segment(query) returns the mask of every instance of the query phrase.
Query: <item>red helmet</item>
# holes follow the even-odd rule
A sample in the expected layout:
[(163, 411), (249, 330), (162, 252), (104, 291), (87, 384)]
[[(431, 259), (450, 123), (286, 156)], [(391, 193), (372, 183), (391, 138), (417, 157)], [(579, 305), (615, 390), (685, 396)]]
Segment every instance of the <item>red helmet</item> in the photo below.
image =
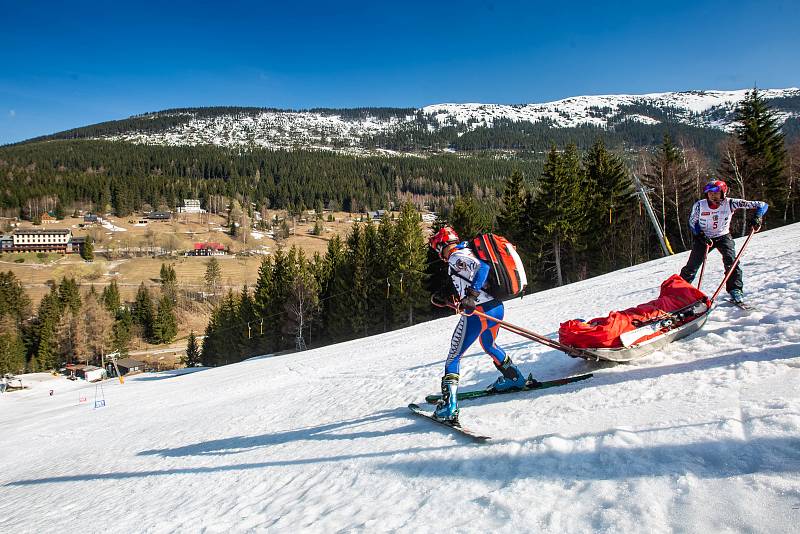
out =
[(714, 180), (716, 181), (711, 181), (704, 186), (703, 191), (704, 195), (710, 192), (721, 192), (721, 198), (725, 199), (728, 191), (728, 185), (723, 181), (719, 180)]
[(452, 227), (444, 226), (435, 234), (429, 239), (430, 246), (440, 255), (445, 247), (450, 244), (454, 244), (460, 241), (457, 234)]

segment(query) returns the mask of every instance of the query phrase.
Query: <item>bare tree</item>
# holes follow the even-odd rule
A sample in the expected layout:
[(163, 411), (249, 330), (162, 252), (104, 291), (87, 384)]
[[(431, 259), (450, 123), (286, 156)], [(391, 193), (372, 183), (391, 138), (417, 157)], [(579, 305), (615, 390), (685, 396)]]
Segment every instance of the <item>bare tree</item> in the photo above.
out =
[(303, 267), (297, 275), (293, 283), (285, 306), (289, 322), (287, 326), (288, 333), (294, 335), (296, 350), (305, 350), (306, 344), (303, 335), (306, 326), (310, 324), (312, 318), (319, 308), (319, 289), (316, 280), (308, 268)]
[(98, 300), (95, 295), (87, 295), (82, 307), (82, 312), (84, 319), (87, 347), (96, 360), (100, 356), (104, 355), (112, 345), (113, 337), (113, 328), (114, 320), (110, 313)]
[[(745, 156), (742, 148), (739, 142), (733, 137), (729, 137), (721, 143), (720, 150), (722, 157), (721, 165), (728, 171), (728, 181), (733, 181), (737, 186), (742, 198), (747, 198), (745, 186), (747, 181), (744, 172), (743, 164)], [(746, 216), (747, 218), (746, 210), (741, 210), (742, 222), (742, 235), (745, 235), (747, 231)]]

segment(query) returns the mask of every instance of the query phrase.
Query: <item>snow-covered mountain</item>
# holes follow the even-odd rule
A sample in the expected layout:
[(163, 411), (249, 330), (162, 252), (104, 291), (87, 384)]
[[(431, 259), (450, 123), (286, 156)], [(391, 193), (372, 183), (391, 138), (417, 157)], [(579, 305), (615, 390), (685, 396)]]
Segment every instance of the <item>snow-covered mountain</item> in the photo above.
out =
[[(800, 223), (755, 235), (743, 257), (746, 293), (758, 309), (749, 313), (723, 303), (716, 306), (703, 330), (629, 365), (605, 365), (577, 360), (505, 332), (498, 339), (523, 369), (545, 379), (593, 371), (593, 379), (563, 387), (462, 403), (462, 421), (495, 438), (479, 446), (410, 413), (405, 406), (437, 390), (456, 316), (377, 336), (289, 355), (266, 357), (180, 376), (170, 373), (148, 374), (98, 387), (43, 375), (28, 377), (32, 388), (0, 396), (0, 532), (442, 532), (796, 532), (800, 506)], [(688, 257), (684, 253), (509, 302), (508, 321), (552, 336), (564, 319), (598, 316), (654, 298), (660, 282), (679, 270)], [(490, 360), (476, 344), (463, 359), (462, 386), (481, 387), (497, 377)], [(703, 280), (706, 291), (722, 280), (721, 257), (713, 252)], [(94, 399), (105, 399), (105, 407), (93, 408)]]
[[(440, 132), (444, 128), (455, 128), (455, 136), (483, 127), (494, 128), (500, 121), (527, 122), (561, 128), (589, 125), (607, 128), (629, 121), (650, 124), (669, 122), (726, 130), (731, 129), (736, 105), (743, 99), (747, 90), (733, 91), (695, 91), (626, 95), (579, 96), (548, 103), (512, 105), (469, 103), (459, 104), (436, 104), (417, 109), (401, 110), (392, 108), (348, 110), (285, 111), (242, 108), (229, 112), (207, 112), (215, 108), (188, 110), (171, 110), (137, 116), (128, 128), (94, 137), (146, 144), (179, 145), (215, 145), (231, 147), (304, 148), (356, 151), (375, 147), (375, 137), (405, 135), (412, 138), (419, 132)], [(800, 116), (800, 88), (759, 90), (763, 96), (771, 101), (781, 120)], [(147, 128), (147, 120), (177, 118), (168, 128)]]

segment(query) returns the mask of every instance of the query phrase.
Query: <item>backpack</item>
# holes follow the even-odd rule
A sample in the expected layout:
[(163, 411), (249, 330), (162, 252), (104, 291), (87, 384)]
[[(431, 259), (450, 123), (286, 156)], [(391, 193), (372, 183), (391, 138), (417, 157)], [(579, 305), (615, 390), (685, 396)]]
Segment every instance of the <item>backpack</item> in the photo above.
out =
[(490, 271), (484, 289), (487, 293), (500, 300), (505, 300), (521, 295), (527, 284), (527, 279), (523, 264), (513, 244), (500, 235), (488, 233), (478, 235), (472, 240), (467, 243), (478, 258), (490, 265)]

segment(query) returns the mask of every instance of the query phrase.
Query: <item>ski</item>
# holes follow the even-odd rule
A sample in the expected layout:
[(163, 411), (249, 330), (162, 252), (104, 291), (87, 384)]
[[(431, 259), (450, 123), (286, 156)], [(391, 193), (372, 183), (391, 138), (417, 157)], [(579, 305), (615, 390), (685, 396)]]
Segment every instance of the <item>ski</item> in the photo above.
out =
[[(533, 379), (532, 375), (529, 375), (526, 387), (520, 390), (498, 391), (489, 389), (487, 390), (477, 390), (457, 392), (457, 400), (467, 400), (496, 395), (515, 393), (549, 388), (554, 387), (561, 386), (591, 378), (593, 375), (589, 373), (564, 378), (540, 382)], [(425, 397), (427, 403), (435, 403), (441, 399), (441, 394), (432, 394)]]
[(451, 429), (463, 435), (472, 439), (477, 442), (482, 443), (491, 439), (491, 437), (483, 435), (466, 427), (462, 426), (459, 422), (453, 422), (445, 421), (434, 418), (431, 412), (424, 411), (419, 405), (413, 403), (408, 405), (409, 409), (415, 414), (423, 417), (438, 424)]
[(743, 310), (748, 311), (752, 311), (757, 309), (753, 306), (743, 301), (738, 301), (728, 298), (728, 302), (738, 307)]

